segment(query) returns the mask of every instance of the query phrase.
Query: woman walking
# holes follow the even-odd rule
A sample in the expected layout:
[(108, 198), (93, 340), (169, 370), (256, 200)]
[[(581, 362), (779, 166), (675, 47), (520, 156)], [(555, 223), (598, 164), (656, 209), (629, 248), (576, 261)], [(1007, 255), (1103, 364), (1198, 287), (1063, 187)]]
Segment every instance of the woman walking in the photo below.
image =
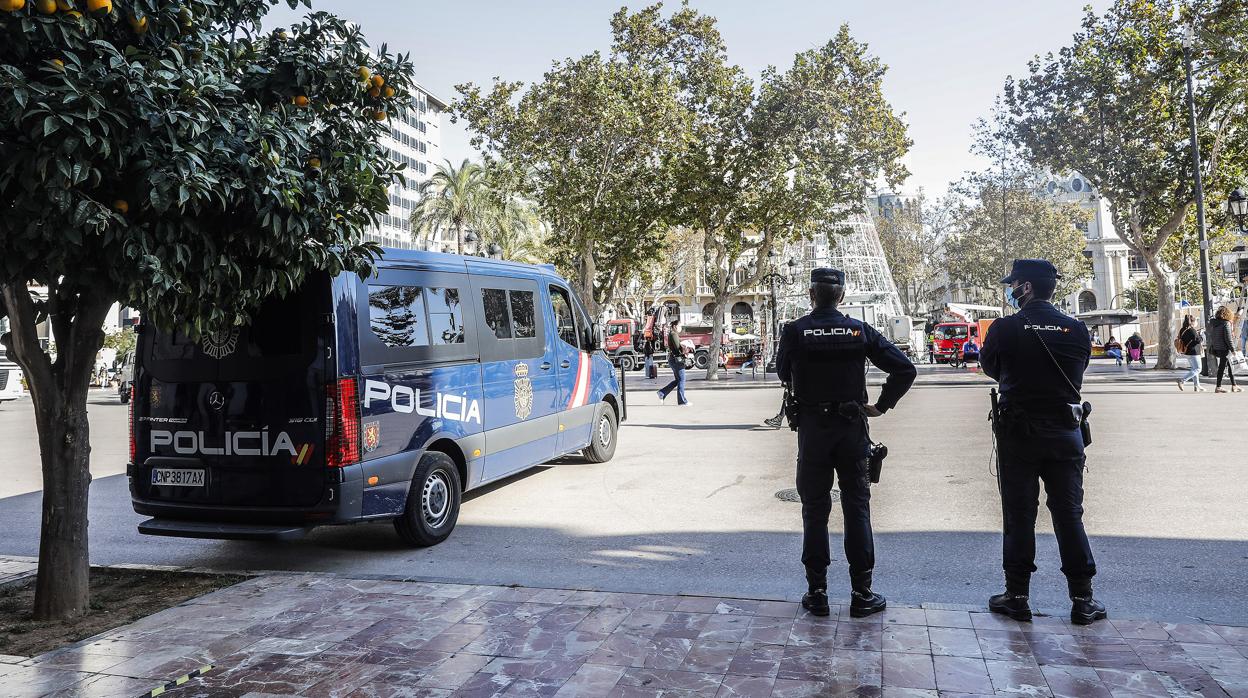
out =
[(1193, 392), (1205, 392), (1204, 388), (1200, 387), (1199, 376), (1201, 369), (1201, 348), (1202, 340), (1191, 315), (1185, 315), (1180, 333), (1176, 341), (1177, 347), (1187, 358), (1189, 365), (1188, 373), (1177, 381), (1180, 391), (1184, 390), (1183, 384), (1190, 380), (1193, 384)]
[(1228, 358), (1232, 352), (1234, 347), (1232, 338), (1231, 327), (1233, 316), (1228, 306), (1223, 306), (1218, 309), (1214, 318), (1210, 322), (1208, 327), (1209, 339), (1209, 348), (1212, 354), (1217, 358), (1218, 366), (1215, 393), (1222, 393), (1228, 392), (1222, 388), (1223, 371), (1229, 374), (1230, 392), (1240, 392), (1241, 390), (1236, 384), (1232, 366)]

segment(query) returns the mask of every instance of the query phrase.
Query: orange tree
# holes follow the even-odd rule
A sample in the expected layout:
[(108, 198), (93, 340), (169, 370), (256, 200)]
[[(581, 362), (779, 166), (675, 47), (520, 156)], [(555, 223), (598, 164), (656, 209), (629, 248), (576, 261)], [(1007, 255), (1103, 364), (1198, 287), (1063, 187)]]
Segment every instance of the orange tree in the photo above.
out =
[[(390, 117), (411, 99), (411, 67), (407, 58), (369, 49), (358, 29), (326, 13), (313, 13), (291, 28), (265, 33), (260, 21), (277, 0), (0, 0), (0, 306), (12, 328), (3, 338), (10, 356), (25, 372), (35, 411), (44, 487), (35, 615), (39, 618), (69, 617), (86, 610), (88, 601), (87, 509), (90, 449), (86, 405), (88, 378), (104, 336), (100, 326), (116, 300), (142, 309), (146, 322), (196, 335), (246, 323), (265, 297), (289, 293), (313, 270), (368, 272), (377, 246), (361, 243), (361, 232), (389, 207), (386, 188), (399, 174), (377, 143)], [(47, 321), (56, 352), (41, 347), (36, 327)]]

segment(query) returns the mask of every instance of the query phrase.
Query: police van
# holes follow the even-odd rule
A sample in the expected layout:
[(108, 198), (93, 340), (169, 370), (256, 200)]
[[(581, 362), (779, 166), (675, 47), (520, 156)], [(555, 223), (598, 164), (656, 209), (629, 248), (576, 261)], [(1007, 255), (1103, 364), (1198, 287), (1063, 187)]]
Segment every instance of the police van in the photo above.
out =
[(423, 547), (444, 541), (456, 524), (463, 493), (564, 455), (580, 452), (591, 462), (607, 462), (614, 453), (621, 412), (619, 380), (601, 349), (601, 332), (567, 282), (553, 268), (446, 254), (386, 249), (373, 277), (312, 275), (296, 293), (264, 303), (250, 325), (196, 338), (140, 325), (132, 383), (129, 479), (134, 511), (152, 517), (138, 526), (143, 534), (208, 538), (264, 539), (297, 537), (316, 525), (392, 520), (402, 540)]

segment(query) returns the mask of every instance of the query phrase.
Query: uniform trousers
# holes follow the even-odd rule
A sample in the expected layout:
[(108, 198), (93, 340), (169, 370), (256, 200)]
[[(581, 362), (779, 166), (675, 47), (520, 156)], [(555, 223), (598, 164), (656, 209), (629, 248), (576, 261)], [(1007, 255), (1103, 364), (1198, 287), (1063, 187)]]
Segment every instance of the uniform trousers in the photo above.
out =
[(832, 502), (831, 491), (834, 481), (839, 480), (841, 505), (844, 521), (844, 547), (854, 588), (863, 591), (868, 590), (874, 565), (874, 551), (870, 512), (869, 472), (866, 461), (868, 444), (861, 417), (849, 419), (836, 415), (809, 416), (803, 412), (798, 432), (797, 489), (802, 502), (803, 536), (802, 560), (810, 589), (827, 587), (826, 577), (830, 559), (828, 525)]
[(1012, 592), (1026, 594), (1030, 576), (1035, 570), (1035, 526), (1040, 488), (1043, 484), (1062, 563), (1061, 569), (1074, 589), (1077, 584), (1087, 584), (1097, 571), (1083, 522), (1083, 472), (1085, 464), (1084, 446), (1079, 428), (1022, 418), (1005, 422), (1002, 435), (998, 433), (999, 473), (1004, 519), (1003, 564), (1007, 582)]

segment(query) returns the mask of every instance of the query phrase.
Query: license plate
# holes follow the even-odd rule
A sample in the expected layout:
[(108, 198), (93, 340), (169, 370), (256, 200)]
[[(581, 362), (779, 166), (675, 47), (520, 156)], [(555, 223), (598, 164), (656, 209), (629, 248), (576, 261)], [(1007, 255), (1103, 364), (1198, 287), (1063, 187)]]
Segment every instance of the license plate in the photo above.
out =
[(203, 487), (205, 471), (201, 469), (185, 469), (153, 468), (151, 472), (151, 485), (170, 486)]

